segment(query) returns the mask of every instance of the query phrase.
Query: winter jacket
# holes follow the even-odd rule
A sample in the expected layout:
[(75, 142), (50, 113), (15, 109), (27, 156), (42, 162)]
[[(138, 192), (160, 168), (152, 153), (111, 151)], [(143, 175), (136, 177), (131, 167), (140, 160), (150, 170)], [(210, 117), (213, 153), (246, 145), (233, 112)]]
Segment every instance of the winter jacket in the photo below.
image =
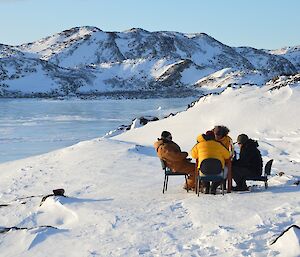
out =
[(229, 150), (230, 154), (230, 156), (232, 156), (234, 151), (233, 142), (231, 138), (232, 137), (230, 137), (226, 135), (227, 136), (225, 136), (222, 138), (215, 141), (217, 141), (221, 143), (223, 145), (224, 145), (227, 150)]
[(230, 158), (230, 154), (229, 152), (221, 143), (214, 140), (205, 140), (205, 135), (199, 135), (197, 138), (197, 144), (193, 147), (191, 151), (191, 155), (194, 159), (198, 159), (198, 168), (200, 168), (200, 163), (201, 165), (202, 160), (209, 158), (214, 158), (220, 160), (222, 164), (223, 169), (224, 168), (225, 162), (225, 160)]
[(167, 140), (159, 139), (158, 140), (158, 141), (154, 143), (154, 146), (157, 152), (158, 157), (166, 162), (166, 165), (174, 171), (178, 171), (190, 173), (194, 173), (195, 165), (185, 158), (189, 155), (188, 154), (187, 152), (182, 152), (180, 148), (175, 142)]
[(233, 160), (233, 165), (235, 166), (248, 168), (255, 176), (260, 176), (262, 173), (262, 168), (263, 164), (261, 154), (259, 150), (256, 148), (259, 146), (257, 142), (251, 139), (248, 139), (242, 146), (240, 152), (240, 158), (237, 160)]

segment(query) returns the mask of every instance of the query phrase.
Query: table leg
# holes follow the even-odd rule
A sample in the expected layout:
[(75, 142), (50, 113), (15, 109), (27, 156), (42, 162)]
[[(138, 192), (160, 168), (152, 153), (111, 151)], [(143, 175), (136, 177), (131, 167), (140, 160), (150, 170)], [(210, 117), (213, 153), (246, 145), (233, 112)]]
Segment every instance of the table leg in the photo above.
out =
[(228, 167), (227, 184), (228, 182), (227, 187), (227, 193), (230, 193), (232, 189), (232, 164), (231, 160), (227, 160), (226, 162), (226, 166)]

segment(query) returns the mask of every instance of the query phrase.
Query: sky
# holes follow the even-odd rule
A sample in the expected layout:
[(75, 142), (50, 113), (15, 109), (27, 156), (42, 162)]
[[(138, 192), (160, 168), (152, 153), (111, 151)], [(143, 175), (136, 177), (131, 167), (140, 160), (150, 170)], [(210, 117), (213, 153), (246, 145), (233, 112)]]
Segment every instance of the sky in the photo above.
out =
[(15, 45), (32, 42), (76, 26), (95, 26), (105, 31), (123, 31), (135, 27), (143, 28), (149, 31), (175, 31), (187, 33), (201, 32), (209, 35), (229, 46), (248, 46), (267, 49), (277, 49), (282, 47), (300, 45), (300, 35), (298, 31), (300, 23), (300, 1), (294, 0), (183, 0), (82, 0), (0, 0), (0, 43), (4, 44)]

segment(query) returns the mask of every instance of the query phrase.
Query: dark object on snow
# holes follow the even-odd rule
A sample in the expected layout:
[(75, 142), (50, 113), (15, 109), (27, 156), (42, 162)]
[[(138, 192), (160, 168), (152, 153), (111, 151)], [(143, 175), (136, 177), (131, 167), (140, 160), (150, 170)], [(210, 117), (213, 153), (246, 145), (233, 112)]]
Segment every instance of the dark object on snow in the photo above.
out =
[(298, 180), (293, 183), (293, 184), (298, 186), (300, 184), (300, 180)]
[(58, 228), (48, 225), (43, 225), (45, 226), (29, 227), (30, 228), (26, 227), (15, 227), (17, 226), (9, 227), (0, 227), (0, 234), (2, 233), (6, 233), (12, 230), (30, 230), (38, 228), (49, 228), (58, 229)]
[(277, 240), (286, 233), (289, 229), (294, 228), (299, 229), (300, 231), (300, 227), (297, 225), (292, 225), (289, 227), (280, 234), (270, 245), (274, 245), (272, 244), (276, 243)]
[(160, 120), (156, 117), (152, 116), (143, 116), (139, 118), (140, 122), (141, 125), (145, 125), (149, 122)]
[(53, 192), (53, 194), (51, 194), (44, 196), (43, 197), (39, 206), (41, 206), (48, 197), (53, 196), (61, 196), (66, 197), (64, 194), (65, 190), (63, 189), (54, 189)]
[(54, 189), (53, 192), (55, 196), (64, 196), (65, 190), (63, 189)]
[(278, 174), (280, 177), (284, 175), (286, 173), (282, 172), (279, 172)]

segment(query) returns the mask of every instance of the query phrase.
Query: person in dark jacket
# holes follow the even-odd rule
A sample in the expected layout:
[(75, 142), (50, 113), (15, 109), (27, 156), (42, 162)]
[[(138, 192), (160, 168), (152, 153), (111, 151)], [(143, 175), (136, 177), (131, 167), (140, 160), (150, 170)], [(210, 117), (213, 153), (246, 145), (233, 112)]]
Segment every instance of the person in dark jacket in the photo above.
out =
[(262, 173), (262, 168), (263, 164), (261, 154), (257, 147), (259, 146), (257, 142), (253, 140), (248, 138), (248, 136), (244, 134), (240, 134), (237, 139), (237, 142), (240, 148), (240, 155), (238, 160), (234, 159), (232, 163), (233, 178), (237, 186), (232, 189), (235, 191), (247, 191), (248, 189), (245, 178), (248, 176), (260, 176)]

